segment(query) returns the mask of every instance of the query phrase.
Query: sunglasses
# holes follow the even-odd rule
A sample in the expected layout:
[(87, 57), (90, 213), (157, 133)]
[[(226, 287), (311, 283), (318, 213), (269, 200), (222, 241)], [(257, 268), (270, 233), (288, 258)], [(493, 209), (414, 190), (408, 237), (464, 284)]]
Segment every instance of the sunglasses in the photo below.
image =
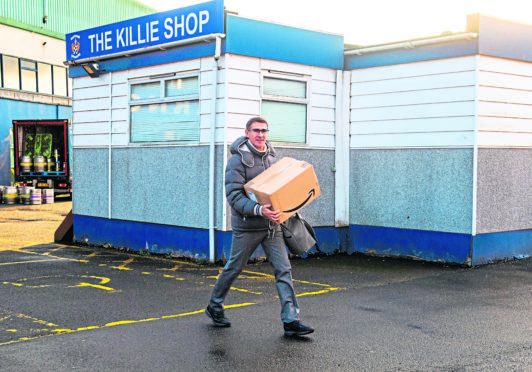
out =
[(255, 133), (255, 134), (259, 134), (259, 133), (263, 134), (267, 134), (269, 131), (269, 129), (263, 129), (253, 128), (249, 130)]

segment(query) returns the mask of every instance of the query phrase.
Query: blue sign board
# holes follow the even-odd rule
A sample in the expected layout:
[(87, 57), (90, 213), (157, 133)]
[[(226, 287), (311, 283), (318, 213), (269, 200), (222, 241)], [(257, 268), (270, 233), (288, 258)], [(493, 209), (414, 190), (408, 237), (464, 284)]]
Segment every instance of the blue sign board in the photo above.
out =
[(224, 29), (224, 17), (223, 0), (215, 0), (165, 12), (145, 16), (71, 33), (66, 35), (66, 49), (67, 61), (83, 60), (100, 57), (152, 47), (212, 34), (223, 33)]

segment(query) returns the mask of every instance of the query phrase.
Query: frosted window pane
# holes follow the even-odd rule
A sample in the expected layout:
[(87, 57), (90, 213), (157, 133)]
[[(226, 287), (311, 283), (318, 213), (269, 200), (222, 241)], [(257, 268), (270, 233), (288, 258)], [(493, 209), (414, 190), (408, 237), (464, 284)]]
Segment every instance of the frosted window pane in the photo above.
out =
[(271, 141), (302, 143), (306, 143), (306, 124), (307, 108), (305, 104), (299, 104), (282, 102), (268, 101), (262, 101), (262, 115), (268, 122), (270, 132), (267, 138)]

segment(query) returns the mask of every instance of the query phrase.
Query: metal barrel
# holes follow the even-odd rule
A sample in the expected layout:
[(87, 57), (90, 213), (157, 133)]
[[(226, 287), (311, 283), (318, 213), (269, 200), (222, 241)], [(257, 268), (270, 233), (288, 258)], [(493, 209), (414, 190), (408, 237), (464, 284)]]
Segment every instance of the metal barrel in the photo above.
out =
[(5, 205), (6, 204), (15, 204), (18, 196), (16, 187), (9, 186), (4, 189), (4, 194), (3, 196)]
[(20, 171), (23, 172), (30, 172), (33, 164), (32, 159), (30, 156), (22, 156), (20, 160)]
[(45, 164), (45, 158), (42, 156), (36, 156), (34, 159), (34, 172), (44, 172)]
[(26, 186), (24, 187), (19, 188), (20, 193), (19, 194), (20, 199), (19, 203), (29, 205), (30, 203), (30, 191), (32, 188), (33, 187)]
[(42, 189), (42, 196), (43, 194), (42, 203), (45, 204), (50, 204), (54, 203), (54, 190), (53, 188), (51, 189)]
[(53, 159), (51, 158), (47, 158), (47, 168), (48, 172), (54, 171), (54, 164), (55, 164)]
[(30, 204), (32, 205), (36, 205), (41, 204), (41, 189), (31, 189), (30, 192)]

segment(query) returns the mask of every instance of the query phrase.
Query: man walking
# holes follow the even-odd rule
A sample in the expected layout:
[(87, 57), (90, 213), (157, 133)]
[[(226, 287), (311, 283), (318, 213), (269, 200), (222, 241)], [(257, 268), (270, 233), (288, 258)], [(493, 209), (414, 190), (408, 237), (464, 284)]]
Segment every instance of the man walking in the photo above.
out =
[(230, 258), (219, 276), (212, 292), (209, 304), (205, 311), (208, 317), (212, 319), (214, 325), (220, 327), (228, 327), (232, 324), (224, 315), (224, 300), (233, 282), (240, 274), (252, 254), (260, 244), (274, 269), (276, 286), (281, 305), (281, 318), (284, 328), (284, 334), (288, 336), (300, 336), (314, 332), (313, 328), (301, 324), (299, 317), (299, 308), (294, 291), (291, 274), (291, 268), (279, 222), (281, 215), (280, 211), (271, 209), (271, 205), (261, 205), (248, 198), (244, 189), (244, 185), (274, 163), (276, 154), (271, 144), (266, 139), (269, 131), (267, 121), (260, 117), (254, 117), (247, 122), (245, 132), (246, 136), (240, 137), (231, 145), (230, 150), (232, 155), (228, 162), (225, 172), (225, 186), (226, 196), (232, 211), (231, 220), (233, 234)]

